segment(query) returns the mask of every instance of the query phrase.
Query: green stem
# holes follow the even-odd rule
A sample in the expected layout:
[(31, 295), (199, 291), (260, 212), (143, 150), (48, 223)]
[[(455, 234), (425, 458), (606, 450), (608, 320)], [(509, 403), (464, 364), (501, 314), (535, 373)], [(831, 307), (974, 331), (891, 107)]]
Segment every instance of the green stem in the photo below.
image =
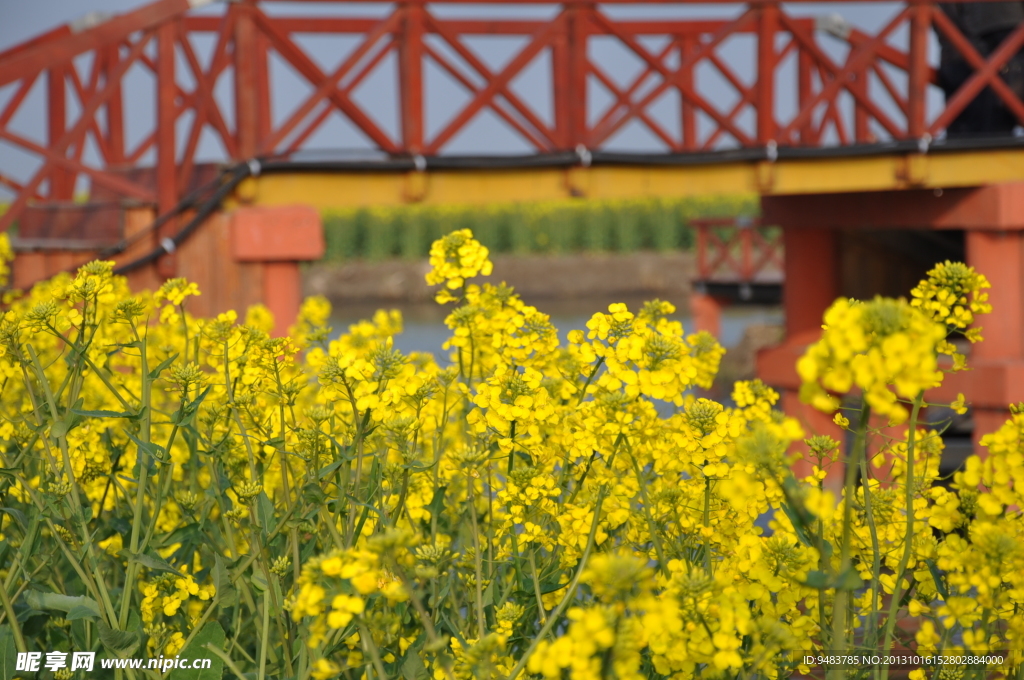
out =
[[(845, 574), (851, 565), (852, 516), (855, 493), (855, 479), (858, 472), (858, 459), (861, 453), (861, 447), (866, 440), (864, 433), (867, 424), (863, 420), (858, 427), (858, 440), (859, 445), (855, 445), (846, 460), (844, 490), (844, 506), (840, 555), (839, 575)], [(843, 589), (836, 589), (833, 611), (832, 632), (832, 651), (840, 655), (847, 650), (847, 621), (850, 595), (851, 591)], [(827, 676), (829, 680), (838, 680), (844, 675), (841, 669), (829, 669)]]
[(225, 664), (236, 676), (240, 680), (247, 680), (247, 676), (240, 671), (229, 655), (212, 644), (204, 646), (206, 650), (221, 658)]
[(643, 503), (643, 511), (659, 563), (658, 569), (667, 574), (667, 564), (656, 524), (651, 513), (651, 506), (646, 487), (640, 468), (631, 450), (629, 450), (629, 455), (637, 480)]
[[(141, 360), (141, 402), (142, 416), (139, 437), (142, 442), (149, 443), (151, 435), (151, 381), (149, 374), (147, 350), (148, 338), (142, 339), (133, 325), (133, 330), (139, 344)], [(137, 459), (139, 471), (136, 494), (135, 510), (129, 546), (132, 553), (137, 553), (142, 527), (145, 493), (147, 488), (149, 460), (146, 450), (140, 446), (137, 450)], [(122, 630), (126, 628), (134, 583), (138, 571), (139, 563), (133, 559), (129, 563), (121, 598), (121, 609), (118, 623)]]
[[(232, 584), (244, 575), (246, 571), (259, 556), (260, 552), (250, 552), (236, 568), (230, 579)], [(291, 517), (295, 508), (293, 506), (292, 510), (288, 510), (278, 521), (278, 525), (265, 539), (266, 544), (272, 543), (282, 530), (287, 528), (288, 521)]]
[[(113, 606), (97, 564), (90, 533), (85, 517), (71, 461), (65, 431), (57, 439), (61, 454), (65, 476), (71, 486), (70, 494), (73, 514), (80, 531), (83, 543), (94, 577), (94, 581), (104, 609), (104, 616), (112, 623), (116, 621)], [(32, 345), (26, 343), (26, 348), (32, 360), (45, 394), (54, 426), (58, 421), (58, 413), (55, 399), (41, 364)]]
[(264, 680), (265, 676), (269, 637), (269, 621), (270, 623), (269, 610), (270, 606), (269, 599), (269, 590), (272, 586), (270, 579), (270, 574), (266, 572), (268, 590), (263, 593), (263, 616), (260, 649), (258, 680)]
[[(170, 486), (173, 481), (174, 462), (170, 454), (179, 426), (175, 424), (164, 448), (167, 459), (167, 462), (157, 481), (157, 495), (154, 512), (147, 530), (139, 547), (139, 551), (144, 551), (153, 537), (159, 517), (159, 509), (163, 507), (163, 498), (169, 494)], [(187, 400), (183, 399), (183, 404)]]
[(587, 543), (581, 556), (577, 570), (565, 593), (549, 619), (543, 626), (505, 680), (514, 680), (523, 670), (541, 642), (551, 631), (559, 620), (573, 598), (580, 579), (594, 545), (597, 531), (600, 521), (600, 513), (605, 495), (605, 490), (603, 486), (599, 491), (594, 510), (594, 516), (588, 537)]
[[(710, 477), (705, 476), (704, 500), (702, 518), (702, 526), (704, 530), (710, 528), (710, 511), (711, 481)], [(705, 572), (709, 577), (711, 574), (711, 561), (710, 536), (707, 535), (707, 531), (702, 531), (703, 537), (703, 559)]]
[[(815, 533), (816, 543), (815, 547), (818, 553), (818, 570), (824, 573), (828, 573), (829, 565), (824, 549), (824, 523), (819, 516), (816, 522), (816, 531)], [(819, 628), (821, 632), (822, 640), (822, 649), (826, 650), (830, 649), (830, 643), (826, 636), (828, 635), (827, 631), (824, 592), (819, 592), (817, 607), (818, 608)], [(818, 486), (819, 493), (823, 491), (824, 487), (823, 480), (818, 479)], [(823, 464), (823, 460), (819, 458), (819, 468), (824, 469)]]
[(373, 665), (380, 680), (388, 680), (386, 676), (377, 646), (373, 640), (369, 630), (360, 622), (358, 625), (360, 632), (360, 638), (364, 644), (364, 650), (370, 655)]
[(105, 370), (96, 365), (88, 356), (87, 354), (83, 353), (83, 358), (95, 375), (101, 380), (111, 393), (120, 403), (127, 413), (133, 410), (131, 406), (121, 395), (109, 380)]
[(581, 391), (577, 401), (577, 407), (581, 404), (592, 381), (601, 367), (604, 363), (606, 357), (600, 357), (589, 374)]
[[(914, 522), (914, 463), (916, 444), (916, 430), (923, 399), (923, 392), (914, 399), (907, 440), (906, 471), (905, 483), (906, 487), (905, 498), (906, 524), (904, 539), (904, 549), (897, 569), (893, 592), (887, 616), (881, 654), (886, 658), (891, 647), (897, 612), (902, 598), (902, 584), (913, 550)], [(881, 676), (883, 680), (888, 680), (889, 666), (887, 662), (883, 666)]]
[(529, 551), (529, 560), (533, 576), (534, 592), (538, 609), (539, 619), (542, 625), (546, 622), (546, 618), (540, 586), (539, 576), (536, 564), (535, 555), (536, 549), (534, 548)]
[(14, 636), (16, 648), (18, 652), (23, 653), (28, 651), (24, 637), (23, 637), (20, 625), (15, 615), (11, 601), (5, 588), (0, 587), (0, 600)]
[[(861, 423), (858, 428), (858, 445), (863, 451), (859, 461), (864, 499), (865, 517), (872, 545), (872, 580), (871, 585), (872, 601), (868, 627), (871, 637), (865, 641), (865, 646), (873, 650), (877, 642), (879, 603), (878, 599), (880, 586), (881, 564), (881, 559), (879, 539), (873, 513), (867, 463), (867, 456), (866, 429), (869, 418), (870, 409), (866, 406), (862, 409)], [(874, 668), (873, 673), (877, 677), (878, 669)], [(864, 439), (862, 444), (859, 440)]]
[(483, 602), (482, 567), (482, 558), (479, 540), (479, 534), (475, 503), (475, 485), (473, 477), (468, 477), (470, 514), (472, 525), (472, 532), (474, 551), (475, 585), (476, 611), (478, 634), (478, 639), (483, 639), (485, 635), (485, 622)]

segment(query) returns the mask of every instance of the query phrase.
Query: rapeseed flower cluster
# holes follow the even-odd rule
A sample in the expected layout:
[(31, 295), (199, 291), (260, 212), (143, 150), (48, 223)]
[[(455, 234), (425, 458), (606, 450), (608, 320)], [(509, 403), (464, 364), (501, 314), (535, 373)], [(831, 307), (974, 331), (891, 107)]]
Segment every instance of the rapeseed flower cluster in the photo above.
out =
[[(214, 657), (215, 671), (264, 678), (564, 679), (789, 677), (809, 672), (802, 657), (824, 651), (912, 649), (941, 655), (1019, 649), (1024, 631), (1024, 528), (1020, 514), (1024, 453), (1024, 408), (982, 442), (989, 455), (970, 458), (948, 487), (939, 482), (942, 439), (925, 417), (925, 392), (958, 366), (946, 358), (951, 333), (971, 333), (974, 316), (986, 311), (983, 278), (958, 265), (941, 265), (914, 292), (916, 302), (839, 300), (826, 314), (824, 333), (799, 364), (804, 398), (831, 412), (843, 402), (853, 443), (846, 447), (779, 411), (780, 393), (757, 380), (737, 382), (727, 404), (706, 397), (725, 350), (708, 333), (686, 333), (668, 303), (655, 301), (636, 309), (613, 304), (562, 343), (548, 316), (522, 301), (509, 286), (473, 282), (492, 270), (486, 250), (464, 229), (434, 243), (429, 278), (450, 308), (447, 368), (425, 353), (404, 354), (394, 347), (402, 316), (385, 310), (337, 335), (329, 326), (330, 305), (320, 297), (305, 301), (289, 338), (271, 338), (273, 319), (263, 307), (196, 320), (187, 309), (197, 287), (177, 278), (154, 293), (132, 293), (108, 263), (94, 263), (13, 296), (0, 321), (0, 499), (0, 649), (94, 651), (114, 658), (139, 653)], [(1015, 678), (1024, 661), (1016, 651), (987, 670)], [(897, 423), (878, 447), (871, 413)], [(812, 464), (809, 476), (795, 478), (791, 464), (802, 455)], [(924, 667), (913, 677), (946, 678), (949, 669)], [(830, 467), (846, 476), (842, 489), (831, 484)]]
[(944, 324), (951, 329), (964, 331), (967, 338), (974, 342), (981, 340), (980, 327), (972, 327), (976, 315), (990, 313), (992, 309), (985, 291), (991, 287), (985, 276), (964, 264), (946, 261), (928, 272), (928, 277), (911, 291), (912, 298), (911, 305), (923, 309), (936, 321)]
[[(443, 284), (446, 289), (458, 289), (464, 285), (465, 280), (479, 275), (488, 276), (492, 270), (492, 264), (488, 258), (488, 250), (473, 238), (469, 230), (465, 229), (453, 232), (434, 243), (430, 252), (431, 271), (427, 275), (427, 283), (432, 285)], [(439, 303), (449, 301), (447, 297), (439, 297)], [(440, 295), (449, 295), (445, 290)]]
[(847, 393), (855, 386), (862, 391), (866, 402), (874, 412), (898, 424), (905, 422), (909, 414), (905, 403), (924, 390), (937, 386), (941, 381), (937, 358), (938, 348), (946, 340), (947, 329), (917, 307), (902, 300), (878, 298), (868, 302), (839, 299), (825, 312), (822, 338), (810, 347), (796, 366), (802, 382), (801, 398), (826, 411), (835, 411), (840, 403), (831, 393)]

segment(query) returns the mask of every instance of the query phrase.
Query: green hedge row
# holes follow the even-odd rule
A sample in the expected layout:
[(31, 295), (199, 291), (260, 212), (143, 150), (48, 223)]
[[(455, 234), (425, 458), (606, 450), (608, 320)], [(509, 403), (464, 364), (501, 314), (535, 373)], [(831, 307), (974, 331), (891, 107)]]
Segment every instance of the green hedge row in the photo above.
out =
[(638, 250), (665, 251), (690, 248), (694, 241), (690, 221), (701, 217), (752, 216), (758, 213), (757, 197), (752, 195), (594, 202), (575, 200), (539, 203), (480, 206), (411, 206), (360, 209), (324, 214), (327, 261), (356, 259), (380, 260), (396, 257), (419, 259), (427, 256), (432, 241), (455, 229), (468, 228), (494, 253), (632, 252)]

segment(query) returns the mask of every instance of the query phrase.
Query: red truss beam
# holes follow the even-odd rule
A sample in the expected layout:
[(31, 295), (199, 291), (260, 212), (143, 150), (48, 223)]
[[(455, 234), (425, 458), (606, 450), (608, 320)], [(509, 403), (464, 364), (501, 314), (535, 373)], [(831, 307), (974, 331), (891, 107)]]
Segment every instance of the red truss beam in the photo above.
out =
[[(1002, 66), (1024, 46), (1024, 25), (1012, 33), (991, 56), (981, 55), (933, 0), (912, 0), (874, 35), (839, 23), (800, 17), (774, 0), (748, 0), (739, 12), (729, 8), (720, 19), (616, 19), (607, 5), (718, 4), (729, 0), (619, 0), (613, 3), (523, 1), (551, 8), (552, 19), (481, 18), (447, 8), (443, 13), (427, 0), (378, 1), (380, 13), (345, 12), (349, 0), (334, 0), (330, 16), (274, 15), (257, 0), (244, 0), (199, 13), (192, 11), (208, 0), (158, 0), (126, 14), (62, 27), (0, 53), (0, 146), (12, 146), (38, 160), (31, 174), (0, 155), (0, 184), (16, 197), (0, 221), (4, 230), (33, 202), (71, 200), (78, 178), (87, 176), (94, 193), (152, 203), (163, 211), (196, 186), (198, 156), (212, 135), (227, 162), (306, 149), (329, 119), (340, 116), (374, 148), (390, 154), (441, 155), (485, 111), (536, 152), (606, 148), (627, 125), (644, 126), (667, 153), (710, 151), (739, 147), (826, 146), (935, 137), (987, 86), (1023, 124), (1024, 104), (1001, 77)], [(926, 47), (930, 32), (940, 33), (975, 71), (945, 106), (928, 108), (929, 90), (937, 81)], [(131, 100), (128, 73), (151, 78), (156, 98), (143, 133), (128, 137)], [(428, 125), (431, 78), (443, 77), (466, 94), (465, 102), (445, 102), (447, 120)], [(334, 65), (324, 68), (305, 45), (304, 36), (343, 36), (356, 41)], [(594, 48), (598, 41), (614, 41), (641, 66), (624, 82)], [(396, 106), (382, 112), (360, 102), (359, 89), (383, 77), (393, 82)], [(486, 36), (519, 37), (522, 42), (500, 67), (490, 65), (477, 40)], [(298, 101), (285, 101), (272, 64), (284, 62), (308, 90)], [(19, 112), (32, 112), (40, 95), (45, 96), (44, 132), (37, 139), (15, 127)], [(542, 64), (552, 90), (540, 96), (517, 87), (518, 80)], [(728, 58), (729, 42), (739, 36), (752, 45), (750, 61), (743, 66)], [(837, 39), (847, 44), (841, 60), (827, 43)], [(677, 114), (666, 116), (665, 99), (674, 100)], [(719, 83), (709, 89), (709, 73)]]

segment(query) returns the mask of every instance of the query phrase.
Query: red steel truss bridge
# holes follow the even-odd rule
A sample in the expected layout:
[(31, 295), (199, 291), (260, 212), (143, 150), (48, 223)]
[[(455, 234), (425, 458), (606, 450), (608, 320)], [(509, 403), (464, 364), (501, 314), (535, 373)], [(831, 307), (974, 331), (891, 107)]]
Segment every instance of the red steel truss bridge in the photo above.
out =
[[(871, 34), (853, 27), (839, 17), (807, 17), (798, 4), (756, 0), (739, 5), (714, 2), (524, 2), (548, 10), (547, 18), (480, 17), (479, 5), (437, 5), (417, 0), (379, 4), (380, 11), (367, 14), (367, 4), (326, 1), (264, 3), (248, 0), (199, 8), (203, 0), (160, 0), (118, 17), (86, 17), (0, 53), (0, 181), (15, 193), (0, 225), (7, 229), (30, 205), (73, 200), (79, 177), (87, 177), (93, 196), (151, 204), (164, 214), (201, 181), (200, 140), (212, 136), (224, 163), (263, 157), (286, 158), (309, 147), (309, 140), (330, 116), (341, 116), (379, 156), (378, 164), (417, 168), (459, 165), (445, 150), (485, 110), (516, 135), (538, 165), (673, 162), (784, 158), (791, 152), (836, 154), (879, 147), (925, 149), (985, 86), (1022, 122), (1024, 105), (1001, 77), (1001, 70), (1024, 43), (1024, 24), (1011, 33), (991, 56), (982, 56), (933, 1), (907, 2)], [(941, 35), (975, 72), (947, 102), (937, 90), (933, 34)], [(428, 68), (468, 95), (438, 124), (427, 126)], [(638, 123), (662, 149), (641, 157), (606, 153), (617, 132)], [(343, 36), (355, 39), (336, 64), (326, 67), (304, 47), (304, 36)], [(601, 40), (627, 53), (641, 66), (628, 80), (614, 77), (593, 55)], [(359, 87), (385, 72), (396, 90), (394, 106), (374, 111), (357, 97)], [(268, 64), (273, 58), (308, 88), (284, 114), (273, 110), (283, 96)], [(34, 90), (43, 92), (45, 124), (35, 139), (13, 124)], [(480, 36), (518, 38), (517, 48), (499, 68), (489, 64), (473, 41)], [(539, 99), (516, 87), (517, 78), (539, 68), (550, 91)], [(723, 49), (738, 37), (749, 40), (751, 56), (742, 70), (723, 56)], [(722, 17), (674, 19), (680, 7), (698, 5)], [(651, 19), (623, 18), (621, 9), (643, 5)], [(148, 90), (126, 82), (129, 74), (150, 79)], [(655, 111), (667, 98), (675, 101), (671, 117)], [(841, 57), (827, 44), (842, 43)], [(128, 126), (145, 129), (132, 138)], [(315, 11), (292, 12), (300, 4)]]

